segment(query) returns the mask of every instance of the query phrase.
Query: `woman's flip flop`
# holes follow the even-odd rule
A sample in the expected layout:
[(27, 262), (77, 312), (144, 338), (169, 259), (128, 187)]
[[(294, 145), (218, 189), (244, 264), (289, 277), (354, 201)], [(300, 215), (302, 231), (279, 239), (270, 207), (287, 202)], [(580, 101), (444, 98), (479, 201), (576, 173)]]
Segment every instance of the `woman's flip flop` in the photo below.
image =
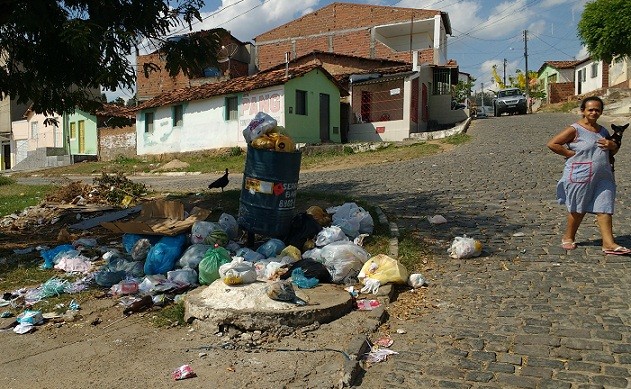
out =
[(573, 250), (577, 248), (577, 246), (575, 242), (571, 241), (563, 241), (562, 239), (562, 242), (561, 247), (565, 250)]
[(631, 254), (631, 250), (627, 248), (622, 246), (619, 246), (614, 249), (604, 249), (602, 250), (604, 254), (609, 255), (627, 255)]

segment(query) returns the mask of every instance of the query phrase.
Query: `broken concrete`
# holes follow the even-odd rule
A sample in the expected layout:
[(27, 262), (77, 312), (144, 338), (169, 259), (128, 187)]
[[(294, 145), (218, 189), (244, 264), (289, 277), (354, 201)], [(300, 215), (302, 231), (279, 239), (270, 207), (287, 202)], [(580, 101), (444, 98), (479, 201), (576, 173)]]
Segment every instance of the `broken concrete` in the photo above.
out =
[(350, 294), (339, 285), (321, 284), (312, 289), (296, 289), (296, 294), (308, 302), (307, 306), (300, 306), (290, 303), (275, 301), (268, 297), (265, 291), (268, 282), (259, 282), (238, 286), (227, 286), (220, 279), (206, 287), (198, 288), (194, 291), (189, 293), (185, 301), (185, 319), (202, 329), (217, 332), (221, 326), (233, 326), (247, 331), (272, 329), (281, 326), (299, 327), (309, 325), (315, 322), (327, 323), (337, 319), (349, 313), (353, 308), (353, 302)]

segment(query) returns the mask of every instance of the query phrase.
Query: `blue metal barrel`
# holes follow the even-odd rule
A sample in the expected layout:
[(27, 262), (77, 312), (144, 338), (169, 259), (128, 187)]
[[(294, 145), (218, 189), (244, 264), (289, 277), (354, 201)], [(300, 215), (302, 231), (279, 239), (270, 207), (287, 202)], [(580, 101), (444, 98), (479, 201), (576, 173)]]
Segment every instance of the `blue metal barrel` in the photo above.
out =
[(279, 152), (271, 150), (257, 149), (248, 145), (237, 221), (241, 228), (249, 232), (276, 238), (284, 238), (289, 231), (290, 224), (294, 215), (301, 160), (301, 152)]

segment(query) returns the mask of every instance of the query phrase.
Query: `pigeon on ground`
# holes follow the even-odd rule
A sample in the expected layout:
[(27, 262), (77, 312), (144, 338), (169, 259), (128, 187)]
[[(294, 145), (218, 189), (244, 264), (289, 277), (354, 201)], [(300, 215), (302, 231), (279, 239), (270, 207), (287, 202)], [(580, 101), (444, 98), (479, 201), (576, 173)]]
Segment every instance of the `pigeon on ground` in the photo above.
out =
[(224, 175), (208, 185), (209, 190), (210, 189), (217, 188), (221, 188), (221, 189), (223, 193), (223, 188), (227, 186), (229, 182), (228, 175), (228, 169), (225, 169), (225, 173)]
[(281, 281), (277, 281), (267, 286), (266, 291), (267, 295), (272, 299), (278, 301), (293, 303), (297, 305), (305, 305), (308, 303), (305, 301), (296, 296), (296, 295), (291, 282), (286, 280)]

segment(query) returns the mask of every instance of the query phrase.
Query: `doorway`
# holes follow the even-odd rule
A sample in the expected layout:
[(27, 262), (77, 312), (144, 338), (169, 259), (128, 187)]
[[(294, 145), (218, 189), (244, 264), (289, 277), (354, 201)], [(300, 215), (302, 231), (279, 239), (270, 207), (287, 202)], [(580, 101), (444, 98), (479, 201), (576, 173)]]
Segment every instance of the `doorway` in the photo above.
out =
[(330, 96), (327, 94), (320, 93), (319, 98), (320, 114), (320, 118), (319, 122), (320, 126), (320, 140), (322, 143), (330, 141), (330, 133), (329, 135), (330, 127)]
[(11, 154), (10, 145), (8, 144), (3, 144), (2, 147), (3, 167), (4, 170), (10, 170), (11, 168)]

